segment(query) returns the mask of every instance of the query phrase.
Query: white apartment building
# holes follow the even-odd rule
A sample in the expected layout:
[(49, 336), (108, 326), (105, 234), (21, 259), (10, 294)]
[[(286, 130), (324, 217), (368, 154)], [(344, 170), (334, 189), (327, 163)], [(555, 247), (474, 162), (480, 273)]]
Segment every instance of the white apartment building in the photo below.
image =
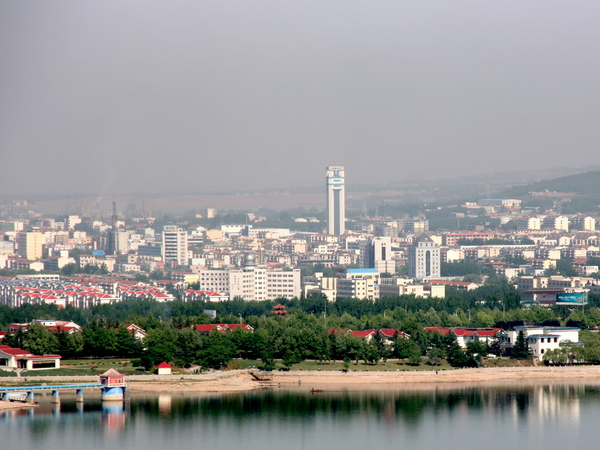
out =
[(542, 220), (537, 217), (525, 217), (517, 219), (516, 224), (518, 230), (540, 230), (542, 225)]
[(595, 231), (596, 227), (596, 221), (593, 217), (587, 216), (577, 216), (572, 219), (572, 224), (571, 228), (574, 230), (585, 231)]
[(567, 231), (569, 230), (569, 218), (565, 216), (548, 216), (543, 219), (542, 224), (542, 228), (548, 229)]
[(232, 299), (237, 297), (246, 300), (274, 300), (280, 298), (299, 298), (302, 292), (301, 285), (301, 273), (300, 269), (287, 270), (273, 269), (260, 265), (247, 264), (241, 269), (200, 270), (198, 273), (200, 290), (213, 291), (228, 295)]
[(188, 261), (188, 249), (187, 234), (185, 230), (173, 225), (168, 225), (164, 227), (162, 235), (162, 255), (165, 263), (175, 263), (178, 265), (186, 265)]
[(380, 282), (380, 275), (376, 268), (366, 268), (364, 269), (347, 269), (345, 278), (340, 278), (336, 279), (336, 296), (342, 298), (353, 298), (373, 300), (377, 299), (377, 287)]

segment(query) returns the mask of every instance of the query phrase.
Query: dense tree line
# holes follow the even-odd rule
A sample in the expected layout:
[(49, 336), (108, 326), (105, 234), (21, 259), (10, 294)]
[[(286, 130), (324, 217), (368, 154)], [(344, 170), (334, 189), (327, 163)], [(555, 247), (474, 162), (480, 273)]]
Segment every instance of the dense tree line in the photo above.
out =
[(40, 324), (31, 324), (25, 332), (21, 329), (14, 334), (7, 334), (1, 344), (17, 348), (21, 348), (34, 354), (40, 355), (51, 354), (59, 354), (66, 358), (74, 357), (97, 356), (102, 357), (106, 356), (125, 357), (139, 356), (142, 352), (142, 343), (136, 340), (124, 325), (108, 326), (104, 324), (90, 324), (81, 332), (70, 333), (66, 332), (53, 333), (47, 328)]
[[(449, 290), (447, 299), (406, 296), (386, 298), (374, 302), (352, 299), (329, 302), (320, 297), (280, 301), (290, 313), (283, 318), (270, 313), (277, 302), (258, 302), (232, 301), (216, 303), (174, 301), (163, 303), (147, 300), (131, 300), (84, 310), (72, 308), (59, 309), (49, 305), (24, 305), (19, 308), (0, 307), (0, 322), (5, 330), (10, 322), (25, 322), (35, 319), (73, 320), (84, 327), (84, 333), (54, 335), (41, 326), (33, 325), (28, 332), (6, 337), (4, 343), (39, 354), (59, 353), (65, 357), (96, 356), (113, 356), (137, 358), (147, 368), (166, 360), (180, 366), (221, 367), (236, 357), (261, 360), (262, 367), (272, 368), (276, 361), (286, 367), (303, 360), (337, 360), (372, 363), (390, 358), (402, 358), (416, 365), (425, 356), (432, 365), (444, 358), (457, 367), (478, 365), (480, 357), (489, 353), (499, 354), (499, 348), (472, 342), (465, 352), (452, 339), (426, 332), (423, 327), (432, 326), (502, 327), (509, 328), (515, 324), (528, 323), (590, 327), (600, 326), (600, 296), (590, 293), (590, 305), (583, 310), (564, 307), (521, 309), (518, 294), (510, 284), (500, 283), (469, 291)], [(357, 330), (389, 328), (397, 329), (410, 335), (411, 339), (397, 337), (391, 346), (385, 345), (378, 335), (368, 342), (349, 333), (327, 333), (329, 328)], [(252, 334), (239, 330), (227, 333), (214, 332), (206, 335), (191, 329), (193, 324), (246, 322), (256, 330)], [(131, 322), (141, 326), (149, 333), (143, 346), (121, 324)], [(217, 310), (217, 319), (213, 320), (203, 312), (208, 309)], [(531, 356), (517, 351), (515, 355), (523, 359)]]

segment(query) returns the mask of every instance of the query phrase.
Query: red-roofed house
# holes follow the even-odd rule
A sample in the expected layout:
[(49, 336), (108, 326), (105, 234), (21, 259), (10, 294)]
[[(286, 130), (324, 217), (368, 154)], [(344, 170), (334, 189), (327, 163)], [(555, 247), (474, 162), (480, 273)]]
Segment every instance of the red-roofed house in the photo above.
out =
[(24, 350), (15, 348), (5, 345), (0, 345), (0, 369), (7, 370), (23, 369), (28, 370), (38, 370), (60, 368), (61, 355), (45, 355), (41, 356), (32, 354)]
[(147, 332), (141, 327), (135, 324), (130, 323), (126, 323), (125, 325), (128, 331), (133, 335), (135, 339), (139, 341), (143, 341), (146, 337), (147, 336)]
[(33, 324), (39, 324), (45, 327), (54, 333), (65, 332), (70, 334), (82, 331), (82, 327), (76, 323), (71, 321), (57, 320), (36, 319), (28, 323), (11, 323), (9, 326), (9, 332), (16, 332), (20, 329), (27, 331), (28, 327)]
[(349, 333), (354, 336), (364, 339), (368, 342), (376, 335), (376, 331), (374, 329), (366, 330), (356, 330), (340, 329), (332, 328), (328, 330), (328, 334)]
[(408, 339), (410, 337), (402, 331), (397, 329), (380, 329), (378, 334), (382, 337), (384, 344), (389, 345), (393, 345), (395, 336), (402, 338)]
[(490, 344), (497, 339), (497, 334), (501, 332), (501, 328), (473, 328), (457, 327), (453, 328), (443, 327), (425, 327), (425, 330), (431, 333), (439, 333), (445, 335), (454, 335), (460, 348), (466, 348), (468, 342), (474, 341), (478, 341)]
[(160, 375), (171, 375), (172, 373), (172, 368), (168, 363), (164, 362), (161, 362), (157, 367), (157, 374)]
[(197, 331), (207, 334), (215, 330), (217, 331), (226, 332), (234, 331), (236, 329), (240, 329), (244, 331), (253, 332), (254, 328), (247, 324), (200, 324), (191, 326)]
[(215, 302), (219, 302), (229, 300), (228, 296), (214, 291), (194, 290), (185, 290), (185, 301), (196, 301)]

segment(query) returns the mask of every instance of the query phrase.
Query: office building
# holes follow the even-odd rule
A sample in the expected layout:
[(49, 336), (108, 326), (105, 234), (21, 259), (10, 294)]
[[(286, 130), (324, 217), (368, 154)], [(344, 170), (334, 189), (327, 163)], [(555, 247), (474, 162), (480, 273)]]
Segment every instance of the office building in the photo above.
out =
[(180, 265), (186, 265), (188, 262), (188, 249), (187, 234), (186, 230), (173, 225), (164, 226), (162, 237), (162, 243), (163, 259), (165, 263)]
[(413, 246), (409, 248), (408, 256), (409, 276), (416, 279), (430, 279), (440, 277), (440, 271), (441, 261), (440, 248), (431, 238), (426, 235), (421, 235), (415, 242)]
[(327, 230), (329, 234), (336, 235), (342, 235), (345, 231), (345, 175), (343, 166), (328, 166), (326, 174), (327, 202)]
[(371, 240), (369, 259), (369, 267), (377, 269), (380, 274), (382, 273), (395, 274), (395, 264), (391, 247), (392, 242), (391, 237), (376, 237)]

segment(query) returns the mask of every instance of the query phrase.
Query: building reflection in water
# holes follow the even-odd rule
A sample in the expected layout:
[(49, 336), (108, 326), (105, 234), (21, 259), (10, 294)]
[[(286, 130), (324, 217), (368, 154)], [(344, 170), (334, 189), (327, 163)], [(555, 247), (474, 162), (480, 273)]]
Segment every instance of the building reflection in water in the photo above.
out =
[(159, 394), (158, 399), (158, 406), (160, 413), (164, 416), (170, 416), (172, 411), (172, 396), (168, 394)]
[(115, 433), (123, 429), (124, 429), (126, 421), (126, 415), (123, 401), (102, 401), (102, 423), (106, 431), (110, 433)]
[(572, 426), (581, 423), (580, 403), (587, 399), (600, 399), (600, 391), (597, 387), (578, 385), (546, 385), (514, 386), (452, 388), (444, 386), (431, 389), (404, 390), (330, 391), (314, 394), (301, 390), (289, 390), (257, 391), (238, 394), (225, 394), (204, 397), (163, 394), (155, 396), (133, 396), (127, 401), (106, 402), (92, 401), (86, 402), (84, 411), (83, 403), (65, 401), (61, 404), (52, 405), (48, 402), (34, 409), (11, 410), (0, 412), (0, 419), (5, 422), (18, 421), (36, 422), (45, 418), (58, 418), (62, 421), (69, 420), (89, 420), (93, 414), (98, 414), (102, 428), (111, 433), (124, 429), (127, 421), (134, 425), (141, 419), (164, 423), (164, 419), (175, 420), (181, 418), (215, 422), (225, 418), (241, 423), (249, 420), (276, 416), (283, 423), (301, 418), (303, 423), (318, 422), (328, 417), (340, 422), (351, 422), (359, 415), (365, 418), (372, 417), (391, 429), (404, 422), (411, 429), (428, 420), (452, 416), (455, 420), (470, 419), (475, 414), (494, 420), (510, 420), (528, 425), (568, 423)]

